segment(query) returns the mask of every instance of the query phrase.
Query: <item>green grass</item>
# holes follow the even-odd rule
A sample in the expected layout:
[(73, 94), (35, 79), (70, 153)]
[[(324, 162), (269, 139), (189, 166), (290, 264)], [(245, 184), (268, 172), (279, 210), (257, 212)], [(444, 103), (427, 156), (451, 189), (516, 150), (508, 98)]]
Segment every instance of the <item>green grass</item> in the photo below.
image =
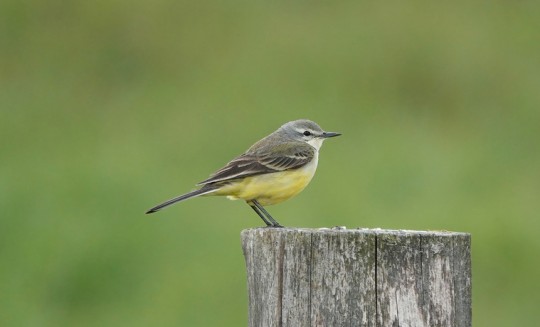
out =
[(540, 77), (539, 8), (534, 2), (375, 3), (231, 2), (117, 2), (5, 1), (0, 4), (0, 143), (0, 319), (5, 326), (241, 326), (247, 323), (247, 293), (239, 235), (242, 229), (261, 225), (261, 221), (244, 203), (208, 198), (192, 200), (149, 217), (143, 211), (161, 201), (191, 189), (200, 180), (286, 121), (310, 117), (328, 130), (342, 132), (344, 136), (325, 142), (317, 175), (308, 188), (294, 200), (268, 209), (286, 226), (316, 227), (333, 226), (455, 230), (473, 233), (473, 324), (479, 326), (531, 326), (537, 321), (539, 263), (540, 161)]

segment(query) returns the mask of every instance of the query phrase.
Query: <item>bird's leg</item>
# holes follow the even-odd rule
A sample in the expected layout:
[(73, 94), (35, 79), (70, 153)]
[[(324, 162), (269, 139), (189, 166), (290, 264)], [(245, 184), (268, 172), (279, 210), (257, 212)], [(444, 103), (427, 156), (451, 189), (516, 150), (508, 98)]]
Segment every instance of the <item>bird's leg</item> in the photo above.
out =
[(268, 226), (266, 227), (270, 227), (274, 225), (273, 224), (267, 220), (267, 219), (264, 215), (259, 209), (256, 205), (251, 202), (248, 202), (248, 204), (260, 217), (265, 223)]
[[(267, 226), (276, 227), (283, 227), (283, 226), (279, 224), (257, 200), (252, 200), (251, 203), (255, 206), (258, 210), (259, 211), (256, 210), (261, 217), (261, 219), (263, 214), (266, 218), (267, 219), (263, 219), (267, 225)], [(272, 222), (270, 223), (272, 224), (268, 224), (268, 221)]]

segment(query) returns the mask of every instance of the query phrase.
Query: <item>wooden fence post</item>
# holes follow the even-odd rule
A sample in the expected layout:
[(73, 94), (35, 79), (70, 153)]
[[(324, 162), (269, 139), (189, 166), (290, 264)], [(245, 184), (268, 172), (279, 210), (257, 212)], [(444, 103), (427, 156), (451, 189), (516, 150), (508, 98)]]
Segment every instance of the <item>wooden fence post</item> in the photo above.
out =
[(429, 327), (438, 326), (471, 327), (471, 281), (470, 234), (450, 232), (429, 231), (405, 231), (370, 229), (360, 229), (348, 230), (343, 228), (321, 229), (259, 228), (241, 231), (242, 243), (246, 262), (249, 300), (249, 327), (374, 326)]

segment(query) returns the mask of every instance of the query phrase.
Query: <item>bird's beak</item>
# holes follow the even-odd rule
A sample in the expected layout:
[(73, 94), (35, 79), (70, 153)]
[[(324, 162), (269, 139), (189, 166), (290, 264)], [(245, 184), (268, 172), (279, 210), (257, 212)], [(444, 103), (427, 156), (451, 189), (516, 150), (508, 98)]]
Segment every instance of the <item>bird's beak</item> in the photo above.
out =
[(325, 132), (322, 134), (322, 138), (329, 138), (339, 136), (341, 135), (341, 133), (331, 132)]

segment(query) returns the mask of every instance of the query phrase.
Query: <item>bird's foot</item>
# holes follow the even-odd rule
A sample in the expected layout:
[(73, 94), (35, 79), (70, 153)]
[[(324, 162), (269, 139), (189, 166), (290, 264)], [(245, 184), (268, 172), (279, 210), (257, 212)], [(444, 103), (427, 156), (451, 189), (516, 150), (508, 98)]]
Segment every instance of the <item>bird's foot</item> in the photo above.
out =
[(279, 224), (271, 224), (264, 227), (265, 228), (283, 228), (285, 227)]

